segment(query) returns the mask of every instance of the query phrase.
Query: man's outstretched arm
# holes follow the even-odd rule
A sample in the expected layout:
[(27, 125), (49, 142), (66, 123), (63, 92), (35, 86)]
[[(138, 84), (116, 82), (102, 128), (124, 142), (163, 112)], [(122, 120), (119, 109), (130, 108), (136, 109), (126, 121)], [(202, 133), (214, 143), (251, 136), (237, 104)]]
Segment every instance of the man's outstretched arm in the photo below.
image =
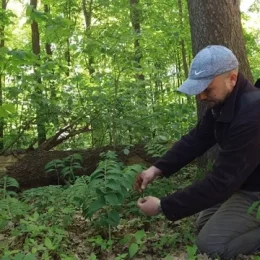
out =
[(168, 177), (172, 174), (176, 172), (185, 166), (196, 158), (200, 156), (204, 153), (215, 144), (216, 144), (216, 140), (214, 136), (214, 121), (213, 116), (211, 110), (207, 110), (202, 119), (198, 122), (197, 126), (173, 145), (174, 146), (154, 164), (155, 167), (161, 170), (162, 174), (166, 177)]

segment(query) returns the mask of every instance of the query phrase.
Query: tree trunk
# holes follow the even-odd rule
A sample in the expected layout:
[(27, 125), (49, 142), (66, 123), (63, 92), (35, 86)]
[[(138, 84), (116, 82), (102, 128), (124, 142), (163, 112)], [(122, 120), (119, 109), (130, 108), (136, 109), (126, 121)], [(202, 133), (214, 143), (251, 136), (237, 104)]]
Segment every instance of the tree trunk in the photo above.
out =
[[(251, 72), (246, 54), (245, 42), (243, 36), (240, 12), (240, 1), (236, 0), (231, 1), (227, 0), (204, 1), (200, 0), (188, 0), (188, 6), (190, 23), (193, 55), (195, 56), (200, 50), (208, 45), (216, 44), (217, 45), (223, 45), (232, 50), (237, 57), (240, 63), (240, 71), (247, 77), (249, 81), (253, 82), (253, 77)], [(217, 148), (210, 150), (199, 162), (199, 165), (203, 167), (208, 164), (208, 160), (214, 160)], [(200, 119), (206, 109), (201, 103), (197, 101), (198, 113), (198, 118)]]
[[(182, 60), (184, 73), (185, 79), (188, 77), (188, 73), (189, 73), (188, 71), (187, 56), (186, 52), (185, 43), (183, 38), (181, 38), (180, 43), (182, 54)], [(182, 31), (183, 29), (183, 13), (182, 4), (182, 0), (178, 0), (179, 16), (179, 21)]]
[[(3, 71), (0, 71), (0, 106), (2, 106), (3, 102), (3, 89), (5, 85), (5, 76)], [(4, 119), (2, 118), (0, 118), (0, 150), (3, 150), (4, 148), (4, 140), (3, 142), (4, 134)], [(3, 24), (0, 28), (0, 49), (4, 47), (5, 47), (5, 27)], [(1, 6), (3, 11), (6, 11), (7, 3), (7, 1), (6, 0), (2, 0)]]
[[(90, 0), (88, 8), (87, 9), (87, 5), (86, 0), (82, 0), (82, 5), (85, 22), (86, 28), (86, 33), (87, 37), (90, 37), (91, 30), (90, 32), (92, 16), (93, 6), (93, 0)], [(95, 69), (93, 67), (94, 61), (94, 57), (91, 55), (89, 55), (88, 60), (88, 65), (87, 65), (90, 76), (91, 75), (95, 72)]]
[[(136, 63), (136, 68), (139, 69), (141, 68), (141, 64), (140, 64), (142, 57), (142, 52), (140, 47), (140, 43), (139, 39), (141, 31), (141, 12), (138, 5), (139, 5), (139, 0), (130, 0), (130, 18), (133, 29), (136, 35), (136, 38), (134, 42), (134, 46), (135, 52), (134, 59)], [(140, 81), (141, 80), (142, 81), (145, 79), (143, 74), (137, 73), (136, 74), (136, 79)]]
[[(41, 104), (40, 98), (43, 94), (39, 87), (36, 87), (36, 119), (38, 138), (38, 145), (41, 145), (46, 139), (46, 133), (44, 120), (42, 111), (43, 107)], [(40, 55), (40, 37), (39, 33), (38, 24), (34, 19), (31, 25), (32, 39), (32, 49), (34, 54), (38, 56)], [(35, 65), (34, 69), (36, 80), (38, 85), (41, 85), (41, 79), (39, 70), (37, 69), (37, 65)], [(30, 0), (30, 5), (33, 6), (33, 10), (34, 12), (37, 8), (37, 0)]]
[[(52, 56), (52, 52), (51, 45), (49, 42), (46, 42), (45, 45), (45, 50), (47, 55)], [(47, 14), (51, 13), (50, 12), (50, 7), (46, 4), (44, 4), (44, 12)]]

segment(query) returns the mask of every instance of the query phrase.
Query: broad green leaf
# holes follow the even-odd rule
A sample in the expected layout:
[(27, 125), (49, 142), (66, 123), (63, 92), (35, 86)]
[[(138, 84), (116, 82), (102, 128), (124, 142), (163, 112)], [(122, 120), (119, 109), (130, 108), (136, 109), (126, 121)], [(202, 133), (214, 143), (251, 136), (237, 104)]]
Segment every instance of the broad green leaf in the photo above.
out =
[(15, 255), (13, 259), (16, 260), (23, 260), (24, 258), (24, 254), (21, 253), (17, 253), (19, 254)]
[(104, 197), (100, 197), (95, 201), (93, 201), (90, 205), (87, 210), (89, 215), (89, 213), (91, 213), (95, 212), (100, 209), (104, 207), (106, 205), (106, 201), (105, 201)]
[(52, 243), (50, 239), (47, 237), (46, 237), (44, 241), (45, 246), (50, 250), (53, 250), (55, 248)]
[(117, 193), (117, 197), (119, 205), (123, 204), (125, 199), (124, 195), (120, 193)]
[(97, 178), (101, 177), (102, 175), (103, 177), (103, 170), (99, 169), (95, 170), (91, 175), (90, 178), (90, 182)]
[(113, 226), (116, 226), (114, 227), (118, 226), (118, 225), (120, 221), (120, 216), (118, 212), (114, 210), (112, 211), (110, 211), (107, 216), (108, 217), (107, 222)]
[(119, 183), (113, 179), (111, 179), (107, 182), (106, 187), (107, 187), (115, 191), (119, 191), (119, 192), (121, 191), (121, 187)]
[(186, 247), (189, 259), (190, 258), (191, 258), (195, 256), (197, 252), (197, 248), (198, 249), (196, 245), (192, 245), (194, 246), (188, 246)]
[(120, 168), (115, 168), (113, 167), (112, 169), (108, 169), (106, 172), (108, 177), (110, 175), (115, 175), (119, 176), (123, 173), (122, 172)]
[(130, 258), (133, 258), (136, 254), (138, 252), (139, 248), (138, 244), (134, 243), (132, 243), (129, 248), (129, 254)]
[(24, 260), (36, 260), (37, 259), (35, 254), (32, 254), (28, 253), (28, 255), (27, 253), (23, 259)]
[(141, 241), (146, 235), (144, 230), (141, 230), (137, 231), (134, 235), (134, 236), (136, 239), (137, 243), (141, 243)]
[(93, 253), (91, 253), (90, 258), (90, 260), (97, 260), (97, 258), (95, 254)]
[(109, 180), (114, 179), (112, 180), (119, 181), (121, 178), (121, 174), (111, 174), (111, 173), (105, 177), (107, 178), (105, 179)]
[(119, 201), (117, 195), (115, 193), (111, 193), (106, 195), (105, 194), (105, 198), (107, 202), (108, 203), (113, 206), (118, 205), (119, 203)]

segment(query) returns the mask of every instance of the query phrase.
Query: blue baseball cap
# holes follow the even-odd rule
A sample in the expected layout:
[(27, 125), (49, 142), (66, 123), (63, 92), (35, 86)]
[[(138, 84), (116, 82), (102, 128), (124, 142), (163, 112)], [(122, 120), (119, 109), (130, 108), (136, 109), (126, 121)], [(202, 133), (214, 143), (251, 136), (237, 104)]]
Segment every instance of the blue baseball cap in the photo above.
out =
[(191, 65), (188, 78), (177, 90), (188, 95), (197, 95), (202, 92), (207, 88), (214, 78), (216, 76), (232, 70), (238, 68), (239, 63), (236, 57), (231, 50), (224, 46), (218, 45), (210, 45), (198, 52), (194, 58)]

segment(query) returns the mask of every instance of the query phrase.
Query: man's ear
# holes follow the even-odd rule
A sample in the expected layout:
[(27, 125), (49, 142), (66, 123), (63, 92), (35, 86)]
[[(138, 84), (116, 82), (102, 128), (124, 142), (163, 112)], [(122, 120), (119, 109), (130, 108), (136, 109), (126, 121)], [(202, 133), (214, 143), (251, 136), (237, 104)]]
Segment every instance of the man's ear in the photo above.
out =
[(230, 79), (229, 77), (231, 85), (233, 87), (236, 85), (237, 81), (238, 75), (237, 71), (232, 71), (230, 75)]

